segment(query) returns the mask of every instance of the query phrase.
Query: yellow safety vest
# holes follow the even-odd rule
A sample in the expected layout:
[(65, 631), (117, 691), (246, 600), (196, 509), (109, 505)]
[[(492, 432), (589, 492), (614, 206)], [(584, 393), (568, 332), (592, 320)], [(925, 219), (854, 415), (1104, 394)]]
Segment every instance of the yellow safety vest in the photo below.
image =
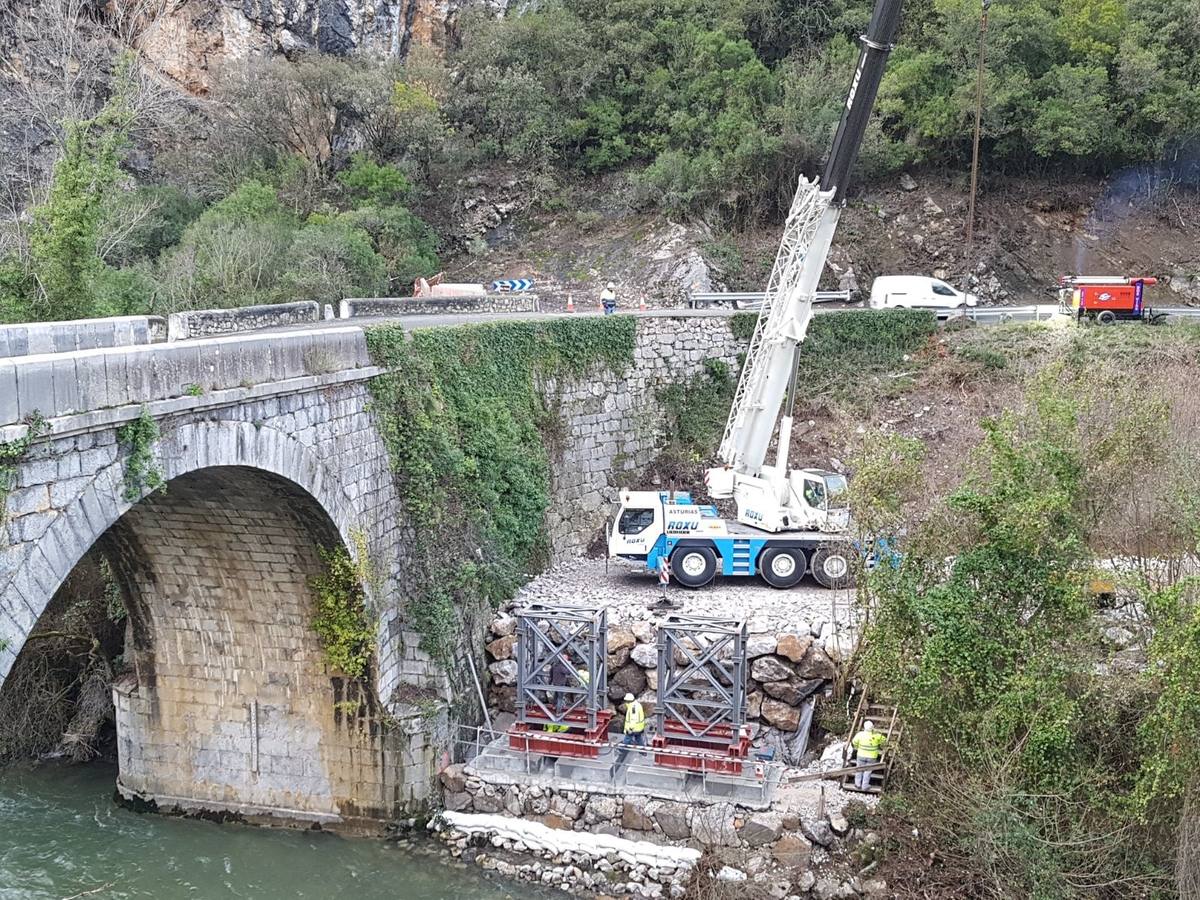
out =
[(858, 754), (864, 758), (874, 760), (879, 758), (882, 747), (886, 741), (886, 737), (878, 732), (868, 732), (864, 730), (856, 734), (852, 741), (852, 745)]
[(624, 730), (626, 734), (643, 732), (646, 724), (644, 711), (642, 705), (636, 700), (628, 704), (626, 712)]

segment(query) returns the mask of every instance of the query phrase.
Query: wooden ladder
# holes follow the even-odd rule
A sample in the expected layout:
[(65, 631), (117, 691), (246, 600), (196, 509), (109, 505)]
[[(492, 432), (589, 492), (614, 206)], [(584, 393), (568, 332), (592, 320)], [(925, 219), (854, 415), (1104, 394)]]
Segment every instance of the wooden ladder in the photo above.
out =
[(897, 754), (904, 726), (897, 707), (889, 702), (868, 700), (869, 693), (865, 691), (861, 696), (850, 731), (846, 739), (845, 762), (847, 768), (854, 765), (855, 752), (850, 743), (854, 735), (860, 731), (864, 722), (870, 720), (874, 722), (876, 731), (886, 737), (881, 760), (882, 766), (870, 772), (869, 785), (865, 790), (856, 786), (854, 771), (849, 771), (843, 775), (841, 785), (844, 790), (875, 794), (882, 794)]

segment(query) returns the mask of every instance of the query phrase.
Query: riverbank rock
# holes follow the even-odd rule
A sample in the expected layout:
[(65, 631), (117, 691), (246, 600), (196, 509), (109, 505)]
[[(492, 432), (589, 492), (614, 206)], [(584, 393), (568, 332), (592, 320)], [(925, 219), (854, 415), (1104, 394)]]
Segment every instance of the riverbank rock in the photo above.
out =
[(491, 623), (491, 632), (499, 637), (511, 636), (515, 634), (517, 623), (516, 617), (506, 613), (499, 613)]
[(807, 869), (811, 858), (812, 845), (802, 834), (790, 833), (781, 836), (771, 849), (772, 857), (778, 865), (790, 870), (800, 870)]
[(802, 636), (794, 634), (783, 634), (778, 637), (776, 653), (794, 663), (800, 662), (804, 657), (813, 643), (813, 638), (806, 633)]
[(814, 679), (831, 680), (836, 677), (836, 667), (833, 661), (827, 653), (814, 647), (808, 651), (803, 659), (796, 667), (796, 674), (805, 679)]
[(622, 667), (629, 661), (631, 653), (638, 641), (631, 629), (615, 628), (609, 631), (607, 639), (608, 663), (610, 670)]
[(781, 681), (788, 678), (794, 674), (790, 666), (774, 656), (763, 656), (753, 661), (751, 668), (751, 674), (754, 680), (761, 682), (768, 682)]
[(466, 777), (464, 764), (460, 763), (456, 763), (448, 766), (439, 773), (439, 778), (444, 788), (448, 791), (454, 793), (463, 793), (466, 789)]
[(584, 816), (585, 824), (592, 825), (614, 823), (619, 817), (619, 801), (615, 798), (603, 795), (593, 795), (588, 801)]
[(743, 842), (752, 847), (764, 846), (775, 842), (779, 837), (782, 831), (782, 820), (779, 814), (767, 811), (753, 814), (741, 829), (740, 835)]
[(827, 821), (819, 820), (804, 825), (804, 833), (807, 838), (814, 843), (822, 847), (828, 847), (833, 843), (835, 836), (832, 829)]
[(488, 644), (486, 649), (493, 659), (498, 661), (512, 658), (517, 640), (515, 635), (509, 635), (498, 638), (494, 641)]
[(763, 689), (769, 696), (793, 706), (797, 705), (825, 683), (820, 679), (805, 680), (794, 676), (782, 681), (763, 683)]
[(762, 701), (761, 710), (761, 717), (767, 720), (772, 725), (784, 732), (795, 732), (799, 725), (800, 714), (799, 710), (779, 700), (767, 698)]
[(776, 652), (777, 640), (774, 636), (763, 634), (753, 634), (748, 637), (745, 647), (747, 658), (752, 660)]
[(685, 840), (691, 836), (691, 830), (689, 826), (689, 808), (683, 804), (672, 802), (664, 802), (654, 813), (654, 819), (665, 836), (672, 840)]
[(653, 645), (648, 643), (644, 643), (636, 646), (631, 653), (631, 658), (633, 662), (645, 669), (653, 669), (657, 668), (658, 658), (658, 653), (657, 648)]
[(504, 686), (511, 685), (515, 685), (517, 677), (518, 669), (517, 664), (515, 660), (508, 659), (492, 663), (488, 668), (494, 684)]
[(724, 805), (716, 805), (707, 807), (699, 807), (693, 810), (691, 822), (692, 835), (703, 845), (716, 846), (736, 846), (739, 842), (733, 820), (732, 809)]

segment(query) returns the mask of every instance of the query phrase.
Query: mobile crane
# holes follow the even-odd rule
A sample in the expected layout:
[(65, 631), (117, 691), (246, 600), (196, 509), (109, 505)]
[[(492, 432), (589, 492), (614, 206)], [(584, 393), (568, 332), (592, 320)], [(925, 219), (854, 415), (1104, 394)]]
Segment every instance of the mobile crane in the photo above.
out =
[[(797, 378), (797, 353), (809, 327), (813, 301), (843, 206), (848, 176), (859, 150), (898, 25), (903, 0), (876, 0), (826, 166), (818, 181), (800, 178), (718, 453), (722, 465), (707, 471), (704, 481), (711, 499), (734, 499), (737, 509), (737, 523), (726, 522), (713, 505), (700, 505), (686, 492), (624, 491), (609, 536), (609, 555), (643, 563), (652, 572), (667, 564), (676, 581), (687, 587), (703, 587), (720, 574), (732, 576), (761, 575), (768, 584), (781, 589), (795, 586), (809, 570), (824, 587), (849, 586), (852, 576), (846, 478), (837, 473), (814, 469), (787, 470)], [(774, 465), (765, 459), (779, 420)]]

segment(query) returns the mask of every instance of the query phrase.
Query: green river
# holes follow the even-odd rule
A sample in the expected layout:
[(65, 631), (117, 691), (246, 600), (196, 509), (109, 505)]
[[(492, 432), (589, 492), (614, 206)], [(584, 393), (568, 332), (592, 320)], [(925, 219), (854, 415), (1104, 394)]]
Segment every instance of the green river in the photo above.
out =
[(442, 855), (432, 843), (414, 849), (378, 840), (343, 838), (325, 833), (256, 828), (133, 813), (113, 803), (115, 768), (100, 764), (84, 767), (0, 768), (0, 900), (36, 900), (153, 898), (157, 900), (183, 900), (317, 898), (321, 900), (500, 900), (518, 891), (525, 899), (536, 895), (535, 889), (489, 881), (476, 869)]

